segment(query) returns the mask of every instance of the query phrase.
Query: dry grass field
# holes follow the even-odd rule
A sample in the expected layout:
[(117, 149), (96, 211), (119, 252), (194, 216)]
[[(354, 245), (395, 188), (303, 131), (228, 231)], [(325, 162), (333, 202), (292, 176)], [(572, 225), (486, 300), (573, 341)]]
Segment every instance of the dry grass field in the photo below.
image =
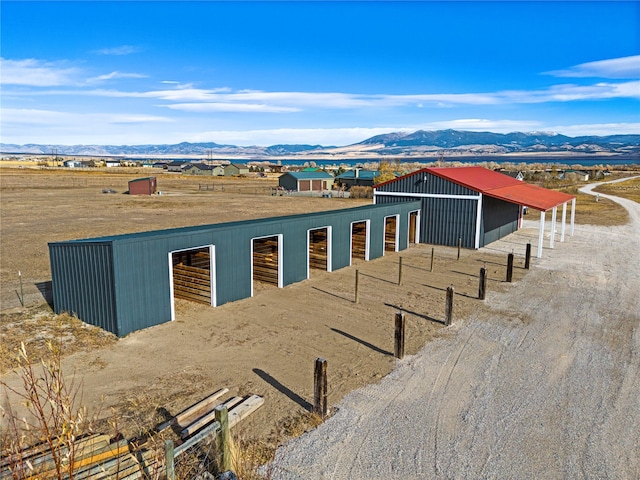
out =
[(595, 187), (594, 191), (596, 192), (608, 194), (626, 198), (634, 201), (640, 204), (640, 178), (634, 178), (629, 180), (612, 184), (606, 184)]
[[(277, 179), (206, 179), (138, 170), (79, 172), (4, 168), (0, 170), (1, 229), (0, 260), (0, 371), (3, 381), (16, 381), (11, 372), (17, 350), (23, 340), (36, 357), (44, 352), (47, 339), (61, 343), (67, 370), (83, 377), (83, 398), (90, 409), (120, 416), (119, 429), (134, 435), (141, 422), (161, 421), (158, 411), (175, 412), (216, 389), (227, 386), (236, 395), (254, 393), (266, 397), (265, 405), (242, 426), (249, 437), (288, 436), (313, 400), (312, 361), (319, 356), (329, 359), (330, 382), (329, 403), (334, 404), (350, 391), (379, 380), (394, 368), (392, 318), (400, 307), (409, 315), (406, 352), (412, 355), (433, 337), (443, 336), (444, 293), (448, 285), (456, 286), (455, 310), (458, 316), (483, 307), (477, 299), (479, 267), (488, 267), (490, 289), (501, 291), (510, 288), (505, 282), (506, 258), (502, 253), (464, 251), (458, 261), (455, 248), (437, 247), (434, 272), (429, 271), (431, 245), (423, 245), (331, 273), (321, 272), (309, 280), (280, 289), (259, 289), (254, 297), (214, 308), (183, 301), (177, 303), (177, 320), (118, 339), (67, 315), (53, 315), (47, 303), (51, 288), (47, 242), (352, 207), (371, 202), (363, 200), (271, 196), (271, 188), (277, 185)], [(576, 217), (578, 223), (624, 224), (626, 211), (612, 202), (579, 194)], [(160, 194), (148, 197), (125, 195), (129, 179), (157, 175)], [(354, 268), (361, 269), (361, 304), (353, 303)], [(516, 251), (515, 282), (524, 277), (523, 251)], [(398, 256), (403, 255), (403, 285), (397, 285)], [(199, 183), (215, 186), (209, 191), (198, 190)], [(107, 188), (117, 193), (102, 193)]]

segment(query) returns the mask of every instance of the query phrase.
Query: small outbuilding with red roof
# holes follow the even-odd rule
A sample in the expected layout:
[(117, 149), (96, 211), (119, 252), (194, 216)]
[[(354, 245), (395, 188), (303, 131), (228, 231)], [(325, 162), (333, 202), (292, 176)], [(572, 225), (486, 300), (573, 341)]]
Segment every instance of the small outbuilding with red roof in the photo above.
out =
[(524, 207), (541, 211), (538, 247), (538, 258), (542, 255), (546, 212), (552, 210), (552, 223), (549, 245), (552, 249), (554, 245), (558, 207), (562, 205), (562, 218), (560, 240), (564, 242), (567, 206), (571, 201), (570, 235), (573, 235), (575, 204), (575, 196), (529, 184), (504, 174), (481, 167), (428, 167), (374, 186), (374, 203), (378, 204), (421, 199), (422, 203), (419, 225), (420, 242), (456, 246), (460, 240), (465, 248), (481, 248), (517, 230), (521, 225)]

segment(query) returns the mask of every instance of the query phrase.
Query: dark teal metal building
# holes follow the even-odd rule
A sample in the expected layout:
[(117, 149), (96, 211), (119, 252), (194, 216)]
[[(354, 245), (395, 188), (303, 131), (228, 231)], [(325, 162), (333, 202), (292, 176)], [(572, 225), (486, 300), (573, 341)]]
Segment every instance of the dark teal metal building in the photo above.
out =
[(215, 306), (252, 296), (254, 281), (267, 281), (281, 287), (309, 278), (313, 267), (333, 271), (350, 265), (353, 258), (373, 259), (384, 255), (385, 251), (399, 251), (418, 241), (421, 201), (403, 201), (325, 212), (146, 232), (88, 239), (49, 243), (54, 309), (56, 313), (71, 312), (86, 322), (122, 336), (134, 331), (173, 320), (175, 316), (175, 298), (186, 298)]
[(542, 211), (541, 230), (539, 241), (541, 247), (545, 211), (552, 210), (554, 224), (557, 207), (570, 201), (575, 202), (575, 196), (528, 184), (504, 174), (476, 166), (450, 168), (440, 167), (425, 168), (374, 186), (374, 204), (384, 204), (402, 201), (412, 202), (419, 200), (421, 204), (420, 232), (419, 237), (422, 243), (456, 246), (460, 240), (465, 248), (481, 248), (517, 230), (521, 224), (524, 206)]
[(420, 228), (420, 242), (425, 243), (452, 246), (457, 246), (460, 240), (464, 248), (480, 248), (504, 236), (517, 230), (522, 214), (521, 205), (490, 196), (486, 190), (487, 180), (521, 183), (505, 175), (479, 167), (465, 167), (461, 168), (426, 168), (376, 186), (374, 196), (376, 204), (394, 203), (402, 200), (411, 201), (420, 200), (422, 214)]

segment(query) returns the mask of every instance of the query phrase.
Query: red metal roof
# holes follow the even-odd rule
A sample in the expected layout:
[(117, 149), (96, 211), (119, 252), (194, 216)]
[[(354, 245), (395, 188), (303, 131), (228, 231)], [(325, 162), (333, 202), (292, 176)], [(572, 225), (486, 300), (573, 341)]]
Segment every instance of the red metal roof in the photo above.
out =
[[(542, 211), (546, 211), (558, 206), (575, 198), (575, 196), (525, 183), (507, 175), (477, 166), (468, 167), (431, 167), (422, 169), (419, 172), (427, 172), (488, 196), (496, 198), (512, 203), (525, 206)], [(414, 175), (418, 172), (414, 172), (408, 175)]]

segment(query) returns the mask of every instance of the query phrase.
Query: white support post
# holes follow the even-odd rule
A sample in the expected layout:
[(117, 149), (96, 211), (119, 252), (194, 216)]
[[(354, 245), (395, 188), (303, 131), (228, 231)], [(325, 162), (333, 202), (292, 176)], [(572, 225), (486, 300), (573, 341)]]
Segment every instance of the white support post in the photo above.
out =
[(571, 214), (570, 232), (570, 236), (573, 236), (574, 234), (575, 214), (575, 212), (576, 198), (572, 199)]
[(544, 237), (545, 215), (545, 211), (541, 211), (540, 217), (540, 221), (539, 234), (538, 243), (537, 258), (541, 258), (542, 256), (543, 241)]
[(555, 239), (556, 224), (557, 216), (557, 207), (553, 207), (552, 212), (551, 230), (550, 235), (550, 240), (549, 245), (550, 249), (554, 249)]
[(562, 218), (561, 233), (560, 242), (564, 242), (565, 238), (566, 222), (566, 208), (567, 204), (565, 201), (562, 206)]

